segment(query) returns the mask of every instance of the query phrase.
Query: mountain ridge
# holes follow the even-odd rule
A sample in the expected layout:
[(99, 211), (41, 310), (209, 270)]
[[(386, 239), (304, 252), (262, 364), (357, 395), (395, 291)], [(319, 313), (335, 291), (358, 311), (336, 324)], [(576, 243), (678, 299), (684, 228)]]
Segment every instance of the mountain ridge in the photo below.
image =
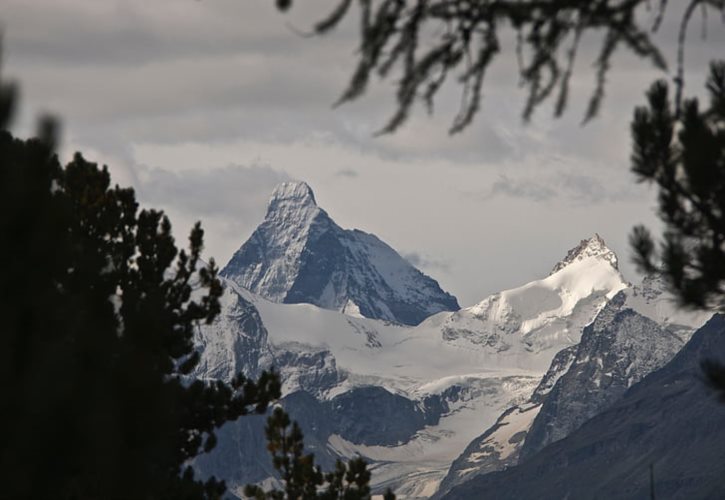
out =
[[(454, 488), (442, 498), (449, 500), (484, 498), (495, 500), (509, 500), (577, 498), (611, 498), (636, 500), (650, 497), (650, 470), (654, 471), (654, 492), (658, 498), (687, 499), (691, 498), (714, 499), (721, 498), (725, 483), (721, 465), (725, 459), (725, 428), (722, 424), (725, 414), (725, 407), (702, 381), (700, 364), (706, 357), (725, 361), (725, 316), (715, 314), (668, 363), (633, 385), (614, 405), (593, 417), (565, 438), (548, 445), (529, 460), (517, 466), (477, 477)], [(592, 474), (605, 469), (607, 474)]]
[[(327, 463), (360, 455), (370, 464), (374, 493), (390, 487), (402, 498), (429, 498), (440, 487), (440, 495), (467, 483), (478, 466), (489, 472), (516, 465), (530, 429), (547, 407), (547, 420), (563, 430), (539, 439), (540, 447), (569, 433), (577, 425), (618, 398), (628, 382), (602, 383), (612, 367), (620, 378), (630, 364), (636, 367), (633, 384), (689, 338), (686, 316), (672, 308), (662, 290), (662, 283), (654, 278), (637, 288), (626, 281), (619, 270), (617, 256), (597, 233), (573, 246), (545, 277), (490, 295), (468, 308), (425, 309), (431, 297), (444, 298), (449, 295), (373, 234), (340, 228), (316, 202), (312, 189), (305, 183), (280, 184), (270, 199), (265, 219), (222, 271), (227, 290), (217, 324), (202, 328), (198, 342), (201, 358), (195, 377), (223, 380), (240, 368), (251, 376), (273, 365), (281, 375), (283, 397), (281, 403), (300, 423), (312, 449)], [(233, 492), (247, 481), (274, 481), (260, 436), (263, 432), (263, 420), (230, 423), (220, 435), (223, 446), (196, 464), (204, 477), (229, 475)], [(591, 371), (609, 391), (598, 395), (596, 383), (580, 395), (586, 408), (569, 419), (561, 418), (553, 402), (546, 406), (548, 398), (561, 399), (561, 384), (579, 380), (571, 374), (576, 363), (584, 377)], [(649, 347), (639, 352), (629, 344), (627, 328), (636, 333), (653, 328), (672, 345), (652, 359)], [(617, 368), (619, 354), (598, 368), (596, 357), (606, 342), (609, 323), (626, 366)], [(609, 321), (624, 304), (644, 314), (625, 313), (620, 323)], [(240, 453), (254, 456), (249, 473), (241, 473)], [(600, 339), (584, 333), (601, 315)], [(388, 425), (395, 415), (405, 415), (404, 420)], [(405, 308), (412, 308), (417, 316), (412, 320)]]
[(305, 182), (287, 182), (279, 185), (273, 193), (264, 219), (251, 236), (232, 257), (220, 274), (241, 286), (275, 302), (288, 303), (309, 303), (328, 309), (342, 311), (349, 314), (413, 325), (438, 312), (461, 309), (456, 298), (441, 289), (437, 281), (421, 272), (375, 235), (357, 229), (349, 230), (340, 228), (324, 210), (317, 206), (312, 189)]
[(608, 248), (603, 238), (596, 232), (593, 237), (581, 240), (579, 244), (568, 251), (566, 256), (553, 267), (549, 275), (552, 275), (574, 262), (582, 260), (589, 257), (596, 257), (604, 260), (610, 263), (614, 269), (619, 270), (618, 263), (618, 258), (614, 252)]
[[(526, 403), (558, 351), (578, 344), (581, 331), (619, 290), (627, 286), (619, 271), (607, 260), (591, 254), (574, 260), (552, 275), (488, 297), (471, 308), (436, 313), (415, 326), (362, 317), (345, 311), (328, 310), (309, 303), (290, 304), (268, 300), (226, 278), (229, 298), (225, 298), (222, 315), (229, 331), (224, 333), (209, 327), (203, 333), (224, 338), (204, 340), (198, 378), (212, 378), (232, 372), (218, 367), (247, 364), (257, 370), (275, 365), (283, 380), (283, 395), (291, 414), (314, 410), (331, 413), (317, 421), (316, 428), (302, 428), (315, 447), (331, 458), (361, 456), (371, 463), (375, 492), (388, 487), (411, 498), (430, 497), (455, 458), (506, 409)], [(336, 416), (329, 405), (332, 400), (360, 406), (378, 400), (388, 412), (399, 411), (412, 415), (409, 424), (397, 429), (378, 426), (374, 430), (349, 412)], [(226, 456), (198, 462), (207, 475), (228, 470), (235, 459), (234, 448), (263, 457), (265, 449), (256, 449), (254, 433), (263, 433), (263, 427), (242, 426), (224, 433), (235, 445), (222, 447)], [(308, 191), (298, 187), (284, 192), (304, 200), (304, 216), (319, 214)], [(228, 353), (253, 346), (256, 358), (245, 352)], [(554, 381), (551, 377), (539, 393), (547, 392)], [(276, 200), (285, 204), (289, 195)]]
[(491, 427), (473, 441), (453, 463), (434, 498), (440, 498), (454, 487), (472, 480), (476, 477), (508, 468), (522, 463), (546, 445), (566, 436), (587, 420), (617, 401), (627, 388), (670, 359), (690, 337), (693, 331), (710, 317), (712, 313), (677, 310), (672, 297), (666, 293), (663, 280), (656, 276), (646, 276), (640, 285), (632, 285), (618, 292), (582, 331), (582, 337), (579, 343), (561, 351), (555, 356), (547, 373), (528, 401), (521, 405), (507, 409)]

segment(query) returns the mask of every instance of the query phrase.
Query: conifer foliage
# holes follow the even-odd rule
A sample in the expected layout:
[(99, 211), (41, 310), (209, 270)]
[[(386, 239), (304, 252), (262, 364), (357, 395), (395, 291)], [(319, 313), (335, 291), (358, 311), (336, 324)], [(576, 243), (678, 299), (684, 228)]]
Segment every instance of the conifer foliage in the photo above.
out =
[[(669, 0), (437, 0), (338, 0), (331, 13), (314, 26), (313, 33), (323, 35), (337, 27), (357, 5), (360, 20), (358, 62), (338, 103), (353, 100), (363, 95), (374, 77), (395, 79), (397, 108), (380, 133), (392, 133), (407, 120), (416, 103), (421, 102), (431, 111), (435, 97), (444, 85), (453, 81), (461, 86), (461, 104), (450, 127), (450, 133), (457, 133), (468, 127), (481, 107), (483, 84), (489, 69), (506, 45), (506, 30), (513, 30), (515, 37), (515, 56), (519, 70), (519, 83), (527, 95), (522, 115), (528, 120), (537, 107), (549, 98), (554, 99), (554, 115), (562, 115), (568, 100), (570, 79), (573, 74), (581, 39), (594, 33), (601, 41), (594, 61), (595, 81), (584, 119), (589, 120), (597, 114), (603, 101), (606, 79), (616, 50), (622, 49), (646, 60), (658, 69), (666, 69), (668, 63), (651, 36), (662, 24)], [(683, 49), (688, 24), (695, 12), (713, 9), (722, 13), (725, 8), (725, 0), (687, 0), (680, 20), (677, 76), (678, 96), (684, 81)], [(293, 6), (293, 0), (276, 0), (277, 8), (285, 12)]]
[[(284, 490), (274, 490), (266, 491), (256, 485), (248, 485), (245, 489), (245, 495), (258, 500), (369, 500), (371, 493), (369, 485), (370, 477), (366, 462), (361, 458), (355, 458), (346, 463), (338, 460), (333, 471), (324, 474), (314, 461), (314, 454), (304, 454), (303, 434), (297, 423), (293, 421), (281, 407), (276, 407), (268, 419), (266, 430), (268, 449), (272, 456), (274, 467), (279, 473), (284, 486)], [(384, 500), (394, 500), (395, 496), (388, 490), (384, 496)]]
[(638, 264), (647, 272), (661, 271), (683, 306), (711, 309), (725, 311), (725, 61), (711, 63), (707, 86), (709, 105), (702, 110), (697, 98), (684, 100), (681, 112), (677, 114), (669, 98), (667, 85), (664, 81), (655, 82), (647, 94), (648, 106), (636, 108), (631, 128), (633, 142), (632, 169), (640, 181), (655, 183), (659, 193), (659, 215), (665, 226), (662, 242), (658, 250), (648, 230), (642, 226), (635, 227), (631, 239)]
[[(709, 105), (702, 110), (697, 98), (685, 100), (681, 112), (677, 113), (669, 99), (667, 84), (662, 81), (654, 83), (647, 94), (648, 106), (636, 108), (631, 128), (633, 141), (632, 169), (640, 181), (655, 183), (659, 193), (659, 216), (666, 226), (659, 248), (645, 226), (635, 226), (630, 238), (635, 254), (635, 260), (644, 271), (662, 273), (681, 304), (685, 307), (725, 311), (725, 61), (712, 62), (706, 86), (709, 96)], [(703, 364), (704, 375), (725, 402), (725, 367), (718, 360), (706, 360)]]
[(197, 325), (211, 322), (219, 311), (222, 288), (213, 259), (206, 265), (201, 260), (203, 232), (198, 223), (190, 233), (187, 250), (177, 250), (169, 221), (160, 210), (140, 210), (132, 189), (111, 186), (109, 172), (77, 154), (64, 168), (53, 150), (55, 135), (52, 121), (44, 120), (39, 138), (24, 140), (13, 137), (7, 129), (15, 102), (13, 88), (2, 84), (0, 91), (0, 272), (0, 490), (0, 498), (111, 499), (219, 499), (225, 490), (224, 482), (195, 480), (189, 461), (199, 454), (215, 447), (214, 429), (251, 411), (263, 412), (270, 400), (279, 397), (279, 383), (275, 373), (266, 373), (255, 383), (240, 376), (230, 385), (189, 380), (188, 375), (200, 359), (191, 342)]

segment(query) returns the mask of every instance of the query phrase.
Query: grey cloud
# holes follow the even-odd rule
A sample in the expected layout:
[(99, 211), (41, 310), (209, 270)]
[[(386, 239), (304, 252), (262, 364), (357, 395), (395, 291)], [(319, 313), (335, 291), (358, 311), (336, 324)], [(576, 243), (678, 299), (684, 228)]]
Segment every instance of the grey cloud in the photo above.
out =
[[(524, 125), (519, 117), (525, 96), (522, 90), (511, 90), (517, 79), (513, 45), (508, 42), (486, 84), (481, 113), (470, 129), (451, 138), (446, 133), (459, 102), (461, 88), (452, 84), (438, 95), (435, 114), (429, 118), (419, 106), (410, 122), (394, 135), (372, 138), (393, 110), (393, 90), (387, 82), (372, 86), (361, 100), (332, 110), (331, 105), (344, 88), (353, 68), (358, 26), (351, 15), (342, 27), (327, 37), (300, 38), (288, 25), (305, 29), (327, 12), (328, 5), (292, 9), (288, 15), (281, 15), (268, 0), (175, 1), (115, 0), (91, 3), (81, 0), (5, 0), (2, 16), (8, 27), (6, 50), (9, 70), (22, 78), (23, 90), (33, 102), (62, 116), (80, 140), (131, 143), (216, 142), (243, 139), (282, 142), (325, 139), (351, 149), (361, 149), (386, 159), (402, 162), (437, 159), (460, 165), (505, 164), (512, 168), (556, 146), (585, 160), (592, 156), (615, 158), (628, 143), (628, 125), (619, 112), (641, 102), (641, 94), (655, 76), (635, 58), (617, 57), (602, 118), (582, 130), (578, 124), (594, 83), (587, 68), (599, 48), (597, 37), (585, 38), (572, 83), (572, 102), (565, 118), (542, 128), (536, 123), (549, 123), (549, 109), (539, 109), (532, 124)], [(673, 7), (659, 36), (667, 54), (674, 54), (671, 20), (679, 18)], [(711, 18), (709, 40), (702, 43), (713, 52), (724, 32)], [(690, 43), (699, 44), (697, 33), (691, 33)], [(601, 141), (604, 132), (611, 140)]]
[[(522, 128), (517, 101), (509, 106), (511, 81), (516, 79), (508, 64), (488, 83), (480, 117), (467, 132), (449, 138), (447, 130), (460, 98), (457, 85), (443, 90), (437, 101), (438, 114), (428, 118), (419, 107), (410, 123), (394, 135), (372, 138), (391, 113), (393, 93), (389, 85), (374, 85), (362, 99), (333, 110), (330, 106), (346, 85), (353, 67), (357, 25), (351, 21), (327, 38), (301, 38), (285, 26), (288, 18), (279, 14), (268, 1), (240, 2), (233, 0), (182, 3), (130, 0), (91, 4), (77, 0), (39, 0), (30, 5), (24, 0), (10, 0), (4, 12), (8, 25), (7, 53), (10, 69), (22, 77), (23, 91), (66, 119), (79, 138), (114, 137), (123, 142), (212, 142), (243, 138), (278, 141), (307, 140), (311, 135), (326, 136), (347, 148), (359, 148), (395, 161), (436, 158), (464, 165), (518, 161), (539, 151), (530, 127)], [(325, 13), (325, 8), (292, 9), (307, 19), (291, 19), (292, 24), (305, 27)]]
[[(340, 62), (347, 61), (354, 44), (352, 37), (342, 45), (330, 39), (303, 39), (291, 31), (287, 23), (309, 27), (329, 6), (293, 10), (305, 14), (307, 19), (283, 17), (268, 0), (247, 1), (227, 0), (215, 1), (121, 0), (91, 3), (79, 0), (5, 0), (1, 17), (7, 27), (4, 70), (20, 78), (25, 102), (59, 114), (73, 129), (75, 137), (112, 137), (121, 142), (151, 142), (216, 141), (242, 137), (266, 140), (303, 140), (313, 134), (329, 133), (346, 142), (342, 121), (351, 119), (348, 111), (333, 112), (330, 107), (348, 79), (350, 67)], [(355, 30), (341, 30), (334, 34), (337, 41)]]
[(344, 168), (346, 169), (341, 169), (337, 171), (335, 175), (339, 177), (352, 178), (356, 178), (360, 175), (359, 174), (356, 170), (349, 168)]
[[(264, 0), (175, 1), (171, 0), (110, 0), (90, 3), (82, 0), (4, 0), (2, 20), (7, 27), (9, 48), (23, 59), (48, 64), (70, 64), (132, 67), (161, 60), (228, 54), (254, 51), (269, 54), (289, 53), (290, 23), (305, 29), (326, 12), (319, 8), (296, 9), (291, 16), (282, 16), (270, 1)], [(342, 36), (349, 36), (352, 44), (354, 31), (342, 30)], [(329, 43), (318, 46), (317, 51), (330, 50)]]
[(597, 203), (609, 199), (615, 200), (621, 197), (622, 193), (616, 189), (611, 191), (599, 180), (587, 175), (567, 173), (562, 173), (560, 176), (559, 185), (564, 192), (569, 194), (572, 199), (577, 202), (592, 202)]
[(445, 272), (450, 271), (450, 263), (445, 261), (433, 258), (418, 252), (410, 252), (402, 254), (403, 258), (407, 260), (413, 266), (421, 269), (434, 270)]
[[(62, 117), (68, 143), (86, 152), (99, 152), (119, 161), (108, 161), (114, 175), (123, 167), (125, 182), (135, 185), (143, 205), (167, 209), (176, 230), (184, 230), (201, 217), (207, 231), (207, 246), (219, 258), (231, 255), (264, 216), (266, 201), (276, 182), (287, 178), (287, 173), (258, 165), (207, 169), (258, 156), (309, 182), (339, 220), (387, 237), (398, 248), (426, 249), (451, 261), (450, 269), (441, 276), (465, 303), (506, 286), (521, 285), (561, 257), (558, 250), (545, 256), (540, 248), (564, 247), (597, 230), (625, 245), (631, 217), (653, 224), (652, 200), (635, 191), (628, 171), (629, 124), (633, 107), (644, 102), (643, 94), (654, 78), (664, 77), (636, 57), (616, 53), (601, 116), (582, 129), (580, 122), (595, 83), (591, 63), (596, 58), (599, 39), (584, 38), (571, 86), (571, 103), (563, 119), (552, 120), (551, 103), (538, 110), (530, 123), (522, 124), (525, 90), (519, 88), (513, 37), (503, 38), (501, 54), (485, 81), (481, 112), (468, 131), (450, 138), (446, 133), (460, 102), (460, 86), (444, 87), (431, 117), (417, 106), (410, 122), (392, 136), (372, 138), (390, 116), (394, 103), (394, 79), (372, 82), (365, 97), (334, 109), (330, 107), (343, 90), (354, 68), (358, 18), (354, 14), (330, 36), (302, 38), (290, 26), (304, 30), (330, 6), (330, 2), (301, 2), (285, 16), (276, 11), (271, 0), (0, 0), (0, 21), (6, 23), (3, 73), (20, 79), (23, 94), (23, 109), (31, 126), (38, 110), (52, 111)], [(715, 16), (710, 16), (707, 41), (699, 39), (699, 21), (695, 18), (688, 33), (688, 93), (699, 91), (707, 60), (721, 55), (725, 31)], [(676, 1), (658, 37), (670, 62), (676, 54)], [(448, 269), (449, 263), (416, 251), (408, 259), (426, 270)], [(482, 200), (501, 217), (481, 217)], [(161, 160), (152, 151), (174, 150)], [(174, 155), (185, 155), (183, 170)], [(164, 167), (137, 167), (140, 162)], [(424, 217), (430, 224), (413, 224)]]
[(479, 197), (485, 201), (498, 197), (518, 198), (540, 203), (555, 200), (559, 200), (572, 205), (597, 204), (606, 202), (629, 201), (639, 198), (641, 194), (631, 183), (626, 184), (621, 177), (604, 180), (585, 173), (565, 171), (560, 171), (539, 175), (534, 175), (513, 177), (504, 173)]
[(490, 192), (485, 198), (491, 198), (500, 195), (517, 198), (526, 198), (535, 201), (546, 201), (556, 196), (556, 191), (550, 187), (525, 179), (514, 180), (503, 174), (491, 187)]
[(205, 245), (222, 265), (248, 237), (254, 229), (263, 219), (268, 199), (277, 184), (290, 178), (286, 173), (261, 165), (251, 165), (179, 172), (156, 168), (140, 166), (135, 168), (137, 180), (136, 187), (142, 206), (163, 209), (169, 216), (174, 228), (174, 233), (179, 240), (196, 221), (200, 220), (205, 231)]
[(112, 67), (101, 70), (94, 68), (57, 68), (40, 65), (14, 69), (13, 73), (20, 73), (24, 91), (31, 95), (45, 96), (46, 105), (91, 123), (101, 121), (112, 125), (131, 120), (141, 120), (154, 117), (165, 118), (230, 110), (246, 112), (248, 122), (258, 121), (269, 112), (285, 112), (298, 120), (304, 119), (304, 114), (314, 109), (317, 115), (331, 115), (330, 106), (337, 88), (334, 84), (321, 81), (318, 76), (305, 71), (305, 63), (291, 59), (264, 60), (254, 55), (240, 57), (195, 59), (180, 61), (168, 61), (130, 71), (124, 68)]
[(157, 168), (139, 167), (138, 176), (140, 183), (138, 187), (139, 195), (144, 201), (163, 207), (173, 207), (177, 210), (199, 216), (220, 216), (230, 220), (251, 219), (257, 222), (262, 219), (259, 213), (277, 184), (290, 178), (287, 174), (267, 166), (227, 166), (229, 167), (179, 173)]

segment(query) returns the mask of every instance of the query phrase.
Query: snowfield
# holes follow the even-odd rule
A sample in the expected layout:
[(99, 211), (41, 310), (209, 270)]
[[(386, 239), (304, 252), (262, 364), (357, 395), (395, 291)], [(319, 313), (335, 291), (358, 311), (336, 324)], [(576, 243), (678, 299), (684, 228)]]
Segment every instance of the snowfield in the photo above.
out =
[[(254, 365), (251, 375), (263, 367), (277, 366), (283, 377), (285, 395), (302, 389), (326, 401), (359, 387), (377, 386), (422, 405), (425, 399), (437, 396), (446, 405), (438, 421), (420, 428), (406, 442), (373, 446), (349, 441), (334, 433), (328, 437), (329, 451), (343, 457), (361, 455), (373, 463), (373, 484), (393, 487), (401, 498), (428, 497), (433, 493), (453, 462), (471, 441), (494, 423), (504, 410), (527, 401), (557, 352), (578, 343), (582, 332), (612, 296), (628, 286), (617, 269), (613, 254), (596, 235), (548, 276), (518, 288), (497, 293), (468, 308), (453, 312), (439, 312), (414, 327), (359, 316), (357, 309), (350, 315), (308, 304), (283, 304), (268, 300), (227, 279), (222, 320), (206, 329), (199, 344), (203, 346), (200, 376), (230, 378), (236, 370)], [(252, 335), (238, 327), (239, 311), (251, 309), (257, 313), (260, 325)], [(258, 354), (254, 364), (248, 352), (250, 347)], [(294, 363), (279, 366), (283, 359), (294, 359)], [(254, 322), (246, 318), (247, 329)]]
[[(611, 384), (612, 371), (601, 364), (606, 346), (621, 350), (621, 358), (606, 357), (619, 374), (622, 360), (637, 368), (633, 381), (665, 361), (709, 315), (678, 312), (656, 278), (647, 278), (640, 287), (628, 284), (618, 270), (618, 259), (599, 235), (581, 241), (544, 278), (488, 296), (474, 306), (459, 310), (455, 298), (442, 291), (435, 280), (421, 273), (375, 236), (356, 230), (342, 230), (316, 203), (310, 187), (303, 183), (284, 183), (274, 192), (264, 221), (223, 270), (226, 288), (218, 321), (200, 330), (197, 340), (202, 359), (194, 375), (200, 378), (230, 380), (239, 370), (252, 377), (273, 366), (283, 379), (283, 405), (300, 420), (309, 446), (322, 461), (359, 455), (370, 461), (374, 492), (390, 486), (400, 498), (427, 498), (475, 473), (514, 465), (543, 408), (564, 433), (583, 415), (559, 422), (545, 403), (552, 391), (561, 399), (561, 383), (584, 386), (577, 380), (585, 380), (592, 388), (583, 395), (591, 412), (604, 404), (595, 394), (602, 384)], [(245, 481), (267, 481), (273, 473), (262, 441), (263, 419), (250, 424), (239, 421), (221, 432), (219, 449), (196, 464), (202, 475), (217, 475), (238, 492)], [(607, 337), (613, 318), (623, 318), (637, 341), (631, 343), (626, 330)], [(651, 324), (668, 344), (660, 350), (646, 334)], [(624, 380), (607, 394), (614, 399), (631, 381)], [(540, 442), (552, 439), (537, 430)], [(596, 374), (596, 380), (587, 381), (589, 370)]]

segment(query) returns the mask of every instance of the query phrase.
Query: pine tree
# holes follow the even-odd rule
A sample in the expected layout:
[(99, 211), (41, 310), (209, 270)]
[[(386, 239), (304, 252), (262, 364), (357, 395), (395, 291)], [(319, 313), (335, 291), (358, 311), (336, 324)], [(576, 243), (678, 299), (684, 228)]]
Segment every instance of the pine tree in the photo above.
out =
[[(268, 448), (272, 456), (274, 468), (278, 471), (285, 489), (266, 491), (259, 486), (249, 485), (245, 488), (245, 495), (258, 500), (370, 500), (371, 492), (369, 484), (371, 475), (363, 458), (355, 458), (346, 463), (338, 460), (333, 471), (325, 473), (314, 463), (314, 454), (304, 454), (303, 434), (298, 424), (292, 421), (281, 407), (276, 407), (268, 419), (266, 429)], [(395, 500), (395, 495), (388, 489), (384, 496), (385, 500)]]
[(0, 343), (0, 498), (115, 499), (220, 499), (226, 486), (213, 478), (205, 481), (196, 480), (189, 460), (215, 447), (214, 429), (251, 411), (264, 412), (271, 399), (279, 397), (279, 381), (274, 373), (265, 373), (256, 383), (238, 376), (232, 385), (189, 380), (188, 374), (200, 360), (191, 340), (198, 325), (211, 322), (219, 312), (222, 289), (213, 260), (202, 263), (203, 232), (199, 223), (191, 230), (187, 250), (177, 250), (168, 218), (158, 210), (139, 210), (132, 188), (111, 187), (109, 171), (77, 155), (63, 168), (54, 150), (56, 128), (51, 120), (42, 120), (39, 137), (23, 140), (13, 137), (8, 130), (16, 94), (11, 86), (0, 83)]
[(665, 224), (664, 237), (658, 252), (649, 231), (643, 226), (635, 227), (631, 239), (637, 262), (645, 272), (661, 272), (683, 306), (725, 311), (725, 61), (712, 63), (706, 86), (710, 97), (709, 107), (701, 110), (698, 98), (684, 100), (681, 114), (676, 112), (668, 96), (668, 87), (665, 81), (655, 82), (647, 94), (648, 106), (635, 109), (631, 128), (633, 141), (632, 169), (640, 182), (655, 183), (659, 192), (659, 217)]
[[(515, 36), (515, 47), (511, 54), (518, 63), (518, 83), (527, 92), (522, 116), (528, 120), (536, 108), (549, 99), (554, 99), (554, 116), (562, 115), (568, 102), (571, 77), (575, 70), (579, 45), (584, 37), (595, 34), (601, 41), (594, 62), (595, 82), (584, 117), (584, 122), (596, 116), (603, 102), (606, 80), (616, 51), (625, 49), (660, 70), (667, 69), (667, 61), (651, 35), (660, 28), (669, 6), (667, 0), (597, 0), (358, 0), (338, 0), (329, 15), (315, 24), (312, 32), (323, 36), (339, 25), (356, 6), (359, 13), (359, 47), (356, 64), (347, 87), (338, 100), (338, 104), (356, 99), (363, 95), (375, 77), (395, 79), (397, 108), (379, 133), (395, 132), (408, 118), (417, 103), (421, 103), (432, 113), (435, 98), (443, 87), (454, 82), (461, 86), (461, 104), (449, 129), (450, 133), (458, 133), (470, 125), (481, 108), (484, 81), (493, 62), (501, 55), (509, 32)], [(725, 0), (688, 0), (680, 20), (678, 60), (676, 69), (677, 103), (684, 84), (684, 47), (688, 25), (695, 12), (701, 10), (706, 20), (708, 8), (724, 13)], [(285, 11), (292, 7), (293, 0), (276, 0), (277, 9)]]
[[(685, 100), (679, 115), (668, 97), (668, 87), (664, 81), (655, 82), (647, 94), (648, 106), (635, 109), (632, 125), (633, 148), (632, 169), (640, 181), (654, 183), (659, 190), (659, 217), (665, 224), (663, 239), (658, 248), (648, 229), (643, 226), (636, 226), (631, 236), (637, 264), (646, 272), (658, 272), (663, 276), (683, 307), (725, 311), (725, 61), (712, 63), (706, 86), (709, 96), (709, 106), (701, 110), (698, 98)], [(717, 360), (706, 360), (703, 364), (704, 373), (712, 386), (725, 398), (725, 367)]]

